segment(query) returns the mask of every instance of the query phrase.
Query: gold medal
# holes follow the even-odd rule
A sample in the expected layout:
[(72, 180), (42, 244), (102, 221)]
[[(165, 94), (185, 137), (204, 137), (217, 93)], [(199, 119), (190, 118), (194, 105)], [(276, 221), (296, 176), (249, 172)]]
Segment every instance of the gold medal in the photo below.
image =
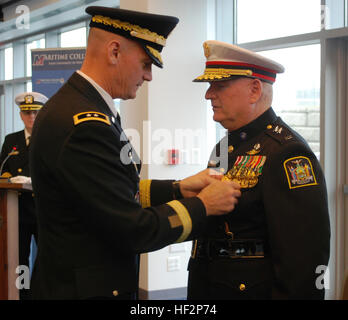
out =
[(261, 175), (263, 166), (266, 160), (266, 156), (253, 156), (247, 155), (249, 156), (238, 156), (233, 166), (224, 176), (221, 180), (227, 180), (236, 182), (243, 188), (251, 188), (255, 187), (258, 182), (258, 177)]

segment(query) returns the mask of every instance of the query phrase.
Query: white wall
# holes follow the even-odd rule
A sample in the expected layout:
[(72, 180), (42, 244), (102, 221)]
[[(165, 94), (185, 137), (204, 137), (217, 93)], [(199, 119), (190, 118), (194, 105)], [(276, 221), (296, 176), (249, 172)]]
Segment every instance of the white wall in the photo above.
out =
[[(182, 141), (182, 148), (187, 152), (187, 162), (192, 163), (173, 167), (161, 164), (150, 165), (149, 177), (170, 178), (182, 178), (200, 170), (207, 164), (206, 128), (207, 108), (204, 97), (206, 86), (201, 84), (191, 82), (194, 78), (201, 74), (204, 68), (205, 60), (203, 53), (202, 44), (206, 39), (206, 32), (207, 28), (206, 15), (207, 6), (205, 0), (193, 1), (180, 0), (174, 1), (151, 0), (149, 8), (150, 12), (173, 15), (179, 17), (180, 21), (168, 40), (168, 46), (163, 50), (164, 69), (155, 68), (153, 73), (154, 81), (149, 86), (149, 119), (154, 130), (165, 128), (171, 130), (172, 138), (167, 144), (161, 138), (161, 144), (168, 149), (175, 146), (179, 148)], [(186, 140), (179, 139), (181, 135), (186, 136)]]
[[(135, 146), (141, 157), (148, 165), (143, 166), (142, 178), (159, 179), (180, 179), (197, 172), (206, 167), (210, 146), (207, 146), (207, 135), (215, 133), (207, 132), (207, 116), (208, 108), (204, 97), (206, 89), (205, 84), (193, 83), (192, 80), (203, 72), (205, 61), (202, 45), (207, 38), (207, 5), (210, 0), (197, 0), (193, 1), (181, 0), (120, 0), (121, 8), (175, 16), (181, 20), (167, 40), (167, 45), (162, 52), (164, 69), (153, 67), (153, 81), (141, 88), (135, 100), (121, 102), (121, 111), (123, 127), (137, 129), (140, 133), (142, 148)], [(186, 287), (187, 283), (187, 262), (190, 255), (190, 242), (180, 245), (173, 245), (147, 255), (142, 258), (140, 281), (140, 288), (150, 291)], [(196, 134), (194, 145), (184, 142), (183, 147), (190, 157), (191, 163), (169, 166), (162, 162), (149, 161), (151, 155), (158, 154), (163, 157), (167, 149), (175, 147), (175, 134), (186, 133), (190, 132)], [(171, 257), (180, 257), (180, 271), (167, 272), (167, 260)], [(191, 158), (192, 147), (197, 148), (195, 160)], [(143, 119), (148, 121), (143, 129)]]

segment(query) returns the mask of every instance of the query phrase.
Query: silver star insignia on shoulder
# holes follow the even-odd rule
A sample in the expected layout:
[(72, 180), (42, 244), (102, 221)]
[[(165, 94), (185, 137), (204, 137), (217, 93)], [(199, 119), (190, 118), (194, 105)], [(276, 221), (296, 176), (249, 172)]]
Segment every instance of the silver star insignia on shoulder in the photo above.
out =
[(282, 127), (276, 126), (274, 130), (273, 131), (279, 134), (281, 134), (281, 133), (283, 129)]

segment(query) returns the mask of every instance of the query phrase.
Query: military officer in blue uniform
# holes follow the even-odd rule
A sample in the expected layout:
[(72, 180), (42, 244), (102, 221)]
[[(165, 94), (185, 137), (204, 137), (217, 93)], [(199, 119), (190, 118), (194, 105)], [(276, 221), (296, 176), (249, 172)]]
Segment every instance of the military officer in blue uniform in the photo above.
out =
[(242, 194), (234, 211), (223, 217), (210, 217), (204, 237), (199, 237), (193, 244), (192, 256), (189, 263), (188, 299), (323, 299), (325, 291), (321, 282), (322, 270), (328, 265), (330, 242), (330, 231), (327, 196), (324, 174), (316, 157), (304, 139), (277, 116), (272, 108), (272, 85), (275, 81), (276, 74), (284, 71), (283, 66), (262, 56), (234, 45), (217, 41), (206, 41), (203, 46), (207, 60), (204, 74), (196, 78), (195, 82), (209, 82), (210, 86), (206, 93), (206, 99), (211, 100), (214, 114), (212, 118), (227, 129), (227, 135), (216, 145), (208, 165), (224, 171), (226, 180), (236, 181), (241, 186)]
[[(5, 138), (2, 148), (0, 158), (0, 164), (3, 165), (1, 175), (7, 177), (15, 177), (19, 176), (30, 177), (29, 158), (29, 147), (30, 139), (34, 122), (39, 111), (47, 100), (46, 96), (37, 92), (25, 92), (15, 96), (15, 101), (20, 109), (20, 117), (24, 124), (24, 130), (9, 134)], [(19, 265), (24, 265), (29, 267), (30, 248), (32, 235), (37, 242), (37, 226), (36, 222), (34, 201), (32, 193), (23, 192), (19, 196)], [(28, 290), (24, 288), (20, 292), (20, 298), (25, 299), (28, 295)]]
[(126, 10), (101, 7), (89, 7), (85, 10), (92, 16), (86, 56), (83, 65), (47, 103), (38, 116), (33, 132), (31, 155), (32, 180), (37, 207), (39, 231), (39, 248), (32, 279), (34, 299), (135, 299), (138, 285), (138, 269), (137, 258), (139, 253), (155, 250), (174, 242), (179, 242), (195, 238), (203, 229), (208, 215), (220, 215), (232, 210), (240, 193), (238, 183), (211, 178), (207, 170), (178, 182), (139, 179), (141, 163), (122, 129), (118, 114), (113, 104), (114, 98), (133, 99), (143, 82), (152, 80), (152, 64), (162, 68), (161, 52), (168, 36), (179, 21), (176, 17), (157, 15)]

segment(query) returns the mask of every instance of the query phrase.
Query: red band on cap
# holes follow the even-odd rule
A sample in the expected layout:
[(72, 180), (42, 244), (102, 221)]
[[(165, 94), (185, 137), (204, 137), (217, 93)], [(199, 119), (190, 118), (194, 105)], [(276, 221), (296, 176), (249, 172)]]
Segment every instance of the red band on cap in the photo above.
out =
[(206, 66), (213, 65), (226, 65), (239, 66), (246, 67), (255, 68), (268, 72), (276, 74), (277, 72), (273, 70), (256, 65), (239, 62), (221, 61), (208, 61), (210, 62), (206, 62)]

